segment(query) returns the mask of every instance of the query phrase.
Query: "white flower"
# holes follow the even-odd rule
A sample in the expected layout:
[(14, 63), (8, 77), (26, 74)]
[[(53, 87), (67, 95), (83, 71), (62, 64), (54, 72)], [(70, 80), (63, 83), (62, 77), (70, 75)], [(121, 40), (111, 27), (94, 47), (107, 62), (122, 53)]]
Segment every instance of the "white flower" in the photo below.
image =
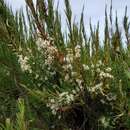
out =
[(108, 73), (106, 73), (106, 77), (113, 79), (114, 78), (113, 75), (112, 75)]
[(8, 118), (7, 117), (6, 122), (7, 124), (11, 124), (11, 120)]
[(58, 119), (61, 119), (61, 115), (60, 116), (59, 114)]
[(96, 65), (96, 67), (101, 67), (99, 66), (103, 65), (102, 61), (100, 59)]
[(112, 93), (108, 93), (107, 97), (106, 95), (108, 101), (116, 100), (117, 98), (117, 96)]
[(50, 107), (50, 104), (48, 103), (45, 105), (48, 107)]
[(75, 94), (76, 94), (76, 90), (72, 90), (72, 93)]
[(71, 94), (67, 95), (66, 96), (66, 103), (69, 104), (74, 100), (74, 96)]
[(69, 63), (69, 64), (64, 65), (63, 68), (66, 72), (68, 69), (72, 70), (73, 66), (72, 68), (72, 64)]
[(75, 48), (75, 56), (76, 58), (80, 58), (81, 54), (80, 55), (81, 51), (81, 48), (78, 44)]
[(68, 64), (67, 67), (67, 68), (72, 70), (73, 66), (72, 68), (72, 64)]
[(80, 79), (76, 79), (76, 83), (77, 82), (80, 87), (82, 83), (82, 80)]
[(80, 45), (77, 45), (75, 48), (75, 50), (77, 50), (81, 48)]
[(91, 68), (94, 68), (95, 67), (93, 63), (91, 66)]
[(50, 100), (51, 103), (55, 103), (55, 100), (53, 99)]
[(28, 62), (29, 58), (27, 56), (23, 57), (22, 55), (18, 55), (18, 59), (19, 57), (18, 61), (20, 65), (23, 72), (28, 71), (30, 73), (32, 73), (31, 67)]
[(113, 79), (114, 78), (113, 75), (109, 74), (110, 73), (106, 73), (102, 71), (101, 70), (100, 77), (103, 78), (108, 78)]
[(68, 81), (70, 77), (69, 78), (69, 74), (66, 74), (65, 77), (65, 81)]
[(66, 58), (67, 63), (72, 63), (73, 61), (73, 54), (68, 54), (67, 53)]
[(65, 106), (66, 105), (70, 105), (75, 99), (76, 90), (71, 90), (74, 92), (70, 93), (68, 91), (64, 92), (58, 94), (58, 97), (55, 98), (55, 97), (51, 99), (50, 99), (47, 101), (50, 102), (45, 105), (50, 108), (53, 115), (56, 115), (58, 111), (60, 108)]
[(81, 90), (83, 90), (83, 86), (81, 85), (79, 86)]
[(67, 48), (66, 50), (68, 54), (72, 54), (73, 52), (71, 48)]
[(113, 70), (109, 67), (107, 68), (106, 69), (107, 72), (111, 72)]
[(71, 73), (73, 77), (77, 76), (77, 72), (71, 72)]
[(76, 87), (76, 91), (79, 92), (80, 91), (79, 87)]
[(44, 79), (47, 80), (48, 80), (48, 77), (46, 75)]
[(83, 64), (83, 69), (87, 71), (88, 69), (89, 71), (89, 66), (85, 64)]
[(36, 44), (38, 48), (38, 50), (40, 50), (44, 48), (46, 48), (47, 44), (44, 40), (41, 39), (43, 38), (38, 38), (36, 42)]
[(103, 88), (101, 88), (103, 84), (102, 82), (98, 84), (93, 87), (89, 88), (89, 91), (92, 92), (96, 92), (97, 90), (101, 90)]
[(55, 115), (56, 115), (57, 111), (56, 113), (56, 110), (52, 110), (52, 114)]
[(102, 82), (98, 84), (93, 87), (98, 88), (102, 87), (103, 83)]
[(20, 53), (22, 51), (22, 47), (20, 45), (19, 49)]
[(55, 109), (55, 108), (54, 104), (49, 107), (53, 110)]
[(102, 104), (103, 104), (107, 103), (102, 99), (100, 100)]
[(111, 119), (104, 117), (106, 116), (102, 116), (99, 120), (104, 127), (107, 128), (109, 125), (109, 120)]
[(38, 38), (37, 42), (36, 40), (36, 44), (38, 48), (39, 52), (41, 52), (41, 55), (42, 53), (45, 57), (45, 64), (47, 65), (51, 65), (53, 62), (56, 55), (58, 51), (56, 47), (52, 44), (51, 40), (45, 40), (41, 38)]
[(102, 65), (102, 61), (100, 59), (98, 62), (99, 65)]
[(35, 76), (35, 79), (38, 79), (39, 75), (37, 73)]
[(75, 55), (76, 58), (80, 58), (81, 54), (80, 56), (80, 52), (76, 52)]
[(45, 59), (45, 65), (51, 65), (53, 62), (53, 57), (49, 56), (47, 57), (49, 58)]
[(100, 68), (97, 68), (96, 72), (99, 73), (101, 71)]
[(100, 73), (100, 77), (102, 78), (106, 75), (105, 74), (102, 70)]
[(70, 94), (69, 97), (72, 102), (74, 99), (74, 95), (72, 94)]
[(41, 85), (39, 82), (38, 84), (37, 84), (39, 88)]
[(63, 92), (59, 94), (59, 97), (64, 97), (62, 96), (68, 95), (68, 92)]

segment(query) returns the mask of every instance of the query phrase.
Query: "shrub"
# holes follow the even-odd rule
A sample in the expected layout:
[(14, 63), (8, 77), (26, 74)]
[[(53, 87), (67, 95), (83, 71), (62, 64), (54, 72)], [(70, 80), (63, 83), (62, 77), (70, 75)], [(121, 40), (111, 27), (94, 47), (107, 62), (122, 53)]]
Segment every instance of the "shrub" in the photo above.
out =
[[(0, 122), (3, 122), (7, 118), (5, 125), (2, 129), (10, 129), (8, 130), (17, 129), (26, 130), (29, 123), (29, 129), (68, 129), (70, 128), (74, 130), (80, 129), (83, 130), (104, 130), (124, 130), (128, 129), (128, 123), (129, 119), (128, 117), (129, 77), (129, 23), (127, 15), (127, 7), (124, 18), (124, 28), (127, 46), (125, 49), (123, 46), (124, 42), (122, 39), (122, 35), (118, 23), (118, 17), (116, 16), (115, 25), (112, 19), (112, 4), (110, 10), (110, 18), (107, 16), (107, 8), (105, 12), (105, 24), (103, 45), (101, 45), (99, 35), (99, 22), (94, 30), (90, 22), (90, 37), (86, 36), (84, 21), (84, 13), (82, 12), (79, 25), (72, 21), (72, 12), (69, 0), (65, 0), (65, 11), (68, 28), (68, 33), (63, 33), (61, 19), (58, 9), (54, 8), (52, 0), (45, 1), (37, 0), (37, 8), (35, 8), (34, 3), (30, 0), (26, 0), (29, 29), (27, 29), (27, 23), (25, 22), (25, 18), (22, 11), (17, 12), (15, 16), (2, 0), (0, 2), (0, 26), (2, 33), (0, 31), (0, 70), (1, 74), (0, 81), (0, 91), (2, 94), (0, 98), (2, 104), (0, 108), (1, 113)], [(16, 116), (11, 113), (16, 113), (17, 109), (16, 104), (17, 100), (19, 101), (18, 105), (19, 111)], [(23, 100), (18, 100), (19, 98), (23, 98), (25, 102), (23, 104)], [(26, 105), (26, 113), (24, 113), (25, 107)], [(66, 34), (67, 38), (64, 37)], [(11, 118), (14, 122), (10, 120)]]

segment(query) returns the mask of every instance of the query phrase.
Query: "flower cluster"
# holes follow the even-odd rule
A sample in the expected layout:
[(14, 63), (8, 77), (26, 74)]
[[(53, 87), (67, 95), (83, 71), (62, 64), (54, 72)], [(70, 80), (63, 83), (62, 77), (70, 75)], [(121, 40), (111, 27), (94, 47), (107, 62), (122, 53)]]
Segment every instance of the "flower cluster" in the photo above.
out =
[[(51, 111), (53, 115), (58, 115), (58, 117), (61, 113), (62, 112), (66, 112), (62, 110), (64, 109), (71, 108), (71, 106), (81, 100), (77, 98), (81, 97), (80, 96), (85, 94), (85, 91), (90, 94), (92, 99), (97, 97), (98, 95), (102, 96), (101, 100), (100, 101), (102, 104), (110, 101), (116, 100), (116, 98), (115, 94), (109, 91), (110, 86), (110, 82), (115, 78), (112, 74), (112, 69), (108, 66), (104, 65), (104, 64), (100, 59), (96, 64), (94, 63), (89, 64), (83, 63), (83, 65), (80, 61), (81, 57), (81, 48), (79, 45), (75, 46), (74, 50), (71, 48), (67, 48), (66, 51), (66, 55), (63, 55), (63, 63), (58, 65), (62, 65), (61, 68), (63, 79), (61, 79), (61, 83), (62, 81), (70, 87), (71, 86), (73, 87), (68, 89), (71, 91), (67, 91), (59, 92), (57, 91), (53, 93), (56, 96), (48, 96), (48, 99), (46, 105)], [(55, 72), (57, 68), (54, 65), (56, 64), (53, 64), (55, 60), (58, 60), (57, 54), (59, 53), (58, 49), (56, 48), (51, 40), (44, 40), (41, 38), (37, 38), (39, 39), (35, 42), (38, 48), (38, 50), (44, 57), (45, 58), (44, 67), (49, 67), (47, 68), (49, 69), (45, 70), (47, 75), (46, 76), (45, 81), (48, 80), (48, 76), (54, 77), (52, 76), (54, 75), (56, 76), (56, 74), (51, 73), (51, 70)], [(101, 123), (106, 125), (108, 125), (104, 123), (104, 118), (103, 120), (102, 118)], [(38, 78), (39, 80), (39, 75), (36, 75), (36, 79)], [(108, 91), (105, 90), (107, 89)]]
[(83, 90), (83, 80), (81, 75), (79, 75), (81, 74), (75, 71), (72, 71), (68, 72), (70, 71), (66, 72), (64, 79), (64, 81), (71, 83), (75, 82), (77, 87), (76, 89), (79, 90), (78, 92)]
[[(67, 53), (65, 59), (65, 64), (63, 65), (63, 69), (65, 73), (64, 79), (66, 80), (64, 81), (71, 81), (72, 83), (72, 79), (76, 79), (75, 80), (81, 88), (82, 81), (81, 76), (78, 72), (77, 74), (77, 72), (74, 68), (74, 66), (75, 62), (73, 61), (77, 60), (78, 57), (78, 60), (81, 56), (81, 49), (79, 45), (77, 45), (76, 47), (75, 45), (74, 53), (72, 49), (68, 48), (67, 49)], [(88, 67), (84, 65), (85, 69), (88, 69), (85, 67)]]
[(66, 63), (69, 64), (73, 63), (74, 59), (73, 50), (69, 48), (67, 48), (67, 54), (65, 58)]
[(101, 117), (100, 117), (99, 121), (104, 128), (107, 128), (110, 124), (110, 118), (103, 116)]
[(26, 55), (25, 57), (22, 55), (18, 55), (18, 61), (20, 65), (23, 72), (29, 71), (27, 72), (32, 73), (31, 67), (28, 62), (29, 60), (29, 59)]
[(42, 54), (43, 52), (43, 54), (45, 57), (45, 64), (47, 65), (51, 65), (53, 62), (58, 51), (56, 47), (54, 45), (52, 39), (46, 40), (41, 39), (43, 38), (38, 38), (37, 42), (36, 40), (36, 44), (38, 48), (38, 49)]
[[(116, 100), (116, 96), (112, 93), (108, 91), (110, 88), (110, 82), (113, 81), (114, 77), (111, 72), (113, 70), (109, 67), (107, 67), (100, 61), (98, 61), (98, 63), (94, 65), (94, 64), (91, 65), (90, 70), (93, 76), (96, 76), (93, 78), (98, 79), (88, 87), (88, 91), (92, 94), (98, 95), (100, 94), (105, 97), (107, 101), (109, 101)], [(105, 91), (107, 88), (107, 92)]]
[(68, 48), (67, 49), (67, 54), (65, 60), (65, 61), (69, 64), (73, 63), (74, 59), (80, 58), (81, 56), (81, 48), (78, 44), (76, 47), (75, 45), (74, 53), (72, 49)]
[(106, 72), (102, 71), (98, 71), (100, 72), (100, 77), (101, 79), (106, 78), (113, 79), (114, 78), (113, 75), (110, 74), (111, 70), (111, 68), (106, 68)]
[(75, 48), (75, 56), (76, 58), (80, 58), (81, 56), (81, 48), (78, 44)]
[(76, 95), (76, 91), (74, 90), (72, 90), (72, 93), (66, 92), (59, 93), (57, 97), (52, 99), (53, 98), (49, 99), (49, 100), (47, 104), (47, 108), (48, 106), (51, 110), (53, 115), (56, 115), (58, 111), (64, 107), (65, 106), (71, 105), (75, 99)]
[[(114, 78), (112, 74), (111, 73), (112, 69), (110, 67), (106, 67), (103, 62), (102, 64), (102, 62), (103, 61), (98, 61), (98, 63), (94, 65), (94, 63), (93, 65), (92, 63), (90, 68), (92, 73), (97, 73), (95, 74), (99, 76), (98, 77), (100, 80), (105, 79), (113, 79)], [(86, 68), (87, 70), (87, 67)]]
[[(66, 49), (67, 51), (67, 53), (65, 57), (64, 58), (64, 63), (62, 67), (63, 71), (65, 75), (64, 76), (64, 81), (71, 83), (76, 83), (76, 86), (69, 92), (65, 92), (59, 93), (57, 97), (49, 99), (48, 104), (47, 102), (47, 107), (51, 108), (52, 114), (56, 115), (58, 110), (62, 108), (63, 107), (68, 106), (75, 101), (76, 97), (80, 95), (80, 93), (83, 89), (83, 83), (82, 85), (83, 81), (82, 77), (74, 68), (74, 61), (80, 58), (81, 56), (81, 49), (79, 45), (78, 44), (75, 48), (74, 53), (72, 49), (68, 48)], [(89, 69), (87, 65), (83, 65), (84, 69)]]
[(103, 92), (103, 88), (102, 90), (103, 84), (103, 82), (99, 83), (94, 86), (90, 88), (91, 87), (88, 88), (89, 92), (94, 93), (98, 93), (98, 89), (102, 94)]
[(85, 64), (82, 65), (84, 70), (86, 71), (89, 70), (89, 66)]

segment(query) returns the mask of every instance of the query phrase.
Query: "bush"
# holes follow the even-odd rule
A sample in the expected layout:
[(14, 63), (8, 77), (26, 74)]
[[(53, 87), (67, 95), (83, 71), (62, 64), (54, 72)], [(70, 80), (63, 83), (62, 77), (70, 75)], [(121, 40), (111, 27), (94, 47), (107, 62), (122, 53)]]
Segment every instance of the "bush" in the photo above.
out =
[[(101, 45), (99, 35), (99, 22), (94, 30), (90, 22), (90, 38), (86, 35), (84, 23), (84, 13), (82, 12), (79, 25), (72, 21), (72, 13), (70, 4), (68, 0), (65, 0), (65, 10), (68, 28), (68, 33), (64, 34), (61, 30), (62, 26), (61, 19), (58, 9), (54, 9), (53, 2), (52, 0), (45, 1), (37, 0), (37, 10), (31, 0), (26, 0), (29, 29), (28, 30), (23, 11), (17, 12), (15, 16), (2, 0), (0, 2), (0, 27), (2, 31), (0, 33), (0, 70), (1, 74), (0, 79), (0, 90), (1, 94), (0, 98), (1, 102), (0, 113), (1, 111), (0, 122), (6, 125), (0, 129), (5, 130), (19, 129), (17, 130), (38, 129), (66, 129), (79, 130), (77, 129), (86, 130), (124, 130), (128, 129), (129, 115), (129, 102), (128, 104), (129, 96), (129, 81), (130, 77), (129, 72), (129, 23), (127, 15), (127, 7), (123, 22), (126, 40), (126, 48), (123, 47), (124, 42), (118, 24), (118, 17), (116, 17), (115, 24), (112, 19), (112, 6), (111, 4), (109, 19), (107, 13), (107, 8), (105, 11), (105, 24), (103, 45)], [(20, 112), (17, 113), (17, 109), (16, 104), (18, 100), (18, 108)], [(66, 34), (67, 38), (64, 37)]]

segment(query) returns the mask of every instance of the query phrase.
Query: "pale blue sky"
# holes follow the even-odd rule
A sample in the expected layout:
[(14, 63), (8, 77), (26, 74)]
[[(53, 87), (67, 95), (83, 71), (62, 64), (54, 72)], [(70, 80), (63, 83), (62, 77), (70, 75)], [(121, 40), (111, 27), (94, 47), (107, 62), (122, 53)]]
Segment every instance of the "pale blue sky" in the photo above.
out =
[[(70, 0), (72, 8), (74, 15), (75, 16), (77, 21), (79, 20), (83, 5), (85, 6), (85, 21), (86, 31), (89, 31), (88, 27), (89, 23), (90, 16), (91, 18), (92, 24), (95, 25), (99, 20), (100, 24), (100, 29), (103, 30), (104, 24), (104, 15), (105, 5), (107, 5), (109, 10), (111, 0)], [(119, 18), (120, 26), (122, 22), (122, 18), (124, 14), (125, 8), (126, 5), (128, 8), (128, 16), (130, 16), (130, 0), (113, 0), (113, 11), (114, 15), (116, 11), (117, 10)], [(22, 8), (25, 10), (25, 0), (4, 0), (12, 6), (14, 11), (19, 9)], [(64, 23), (65, 22), (64, 11), (64, 0), (59, 0), (59, 9), (62, 15), (62, 19)], [(100, 31), (101, 35), (102, 35), (103, 31)], [(55, 0), (55, 2), (56, 4), (58, 0)], [(63, 29), (64, 27), (65, 23), (64, 25), (63, 23)]]

